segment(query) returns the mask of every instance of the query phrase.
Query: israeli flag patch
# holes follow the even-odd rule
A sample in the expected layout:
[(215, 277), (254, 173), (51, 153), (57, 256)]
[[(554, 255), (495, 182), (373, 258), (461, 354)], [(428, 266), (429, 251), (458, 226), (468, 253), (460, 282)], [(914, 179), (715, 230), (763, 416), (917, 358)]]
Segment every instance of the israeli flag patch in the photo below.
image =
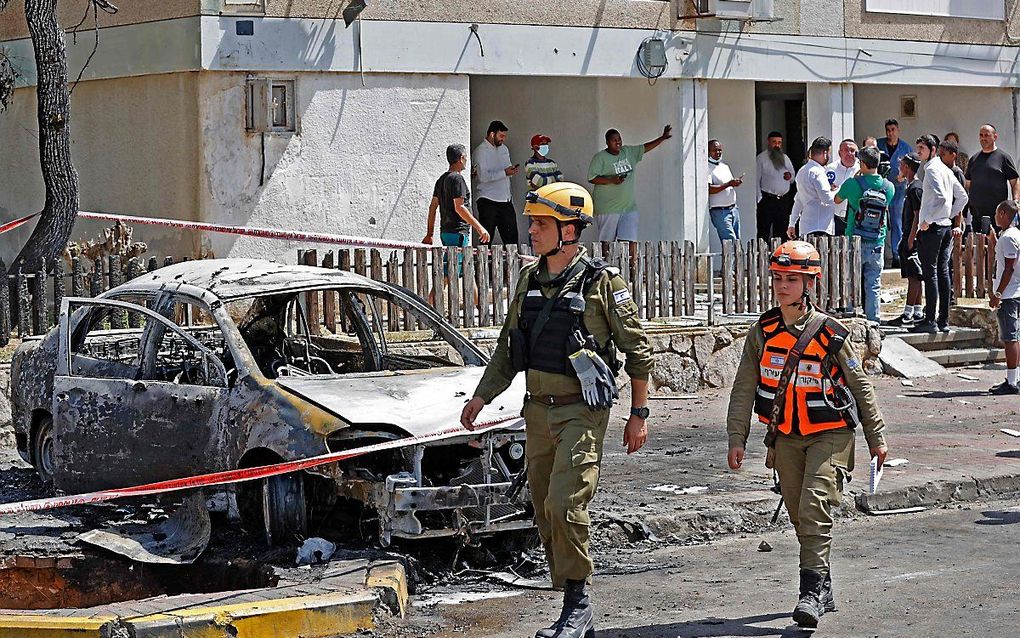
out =
[(631, 300), (632, 298), (629, 290), (625, 288), (620, 290), (613, 292), (613, 299), (615, 304), (619, 305)]
[(781, 355), (771, 355), (770, 360), (770, 366), (781, 367), (785, 365), (785, 357)]
[(852, 370), (857, 370), (860, 364), (856, 358), (847, 358), (847, 367)]

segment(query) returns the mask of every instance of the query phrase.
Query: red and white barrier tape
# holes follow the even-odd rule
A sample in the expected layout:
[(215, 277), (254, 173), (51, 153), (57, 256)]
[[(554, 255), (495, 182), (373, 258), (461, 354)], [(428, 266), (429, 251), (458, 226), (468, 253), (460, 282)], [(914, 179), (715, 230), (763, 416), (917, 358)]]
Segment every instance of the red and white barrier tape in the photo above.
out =
[(143, 224), (230, 234), (263, 238), (329, 244), (379, 248), (431, 248), (432, 246), (416, 242), (341, 235), (313, 232), (288, 230), (272, 228), (238, 226), (162, 218), (156, 218), (86, 211), (79, 211), (79, 217), (86, 219), (117, 221), (133, 224)]
[(87, 493), (0, 504), (0, 515), (51, 509), (62, 507), (103, 502), (125, 497), (137, 497), (201, 487), (230, 484), (259, 479), (302, 470), (367, 454), (437, 441), (456, 436), (480, 433), (521, 417), (514, 416), (478, 423), (474, 431), (468, 431), (460, 425), (426, 435), (400, 439), (304, 459), (257, 467), (223, 471), (123, 488), (117, 488)]
[(37, 212), (11, 221), (0, 225), (0, 234), (13, 230), (21, 226), (40, 214)]
[[(158, 226), (272, 239), (383, 249), (398, 249), (409, 248), (418, 249), (439, 247), (434, 245), (406, 241), (291, 230), (272, 228), (239, 226), (163, 218), (157, 218), (88, 211), (79, 211), (78, 216), (85, 219), (109, 221)], [(40, 214), (36, 213), (0, 225), (0, 234), (18, 228)], [(537, 261), (537, 257), (519, 254), (519, 258), (526, 263)]]

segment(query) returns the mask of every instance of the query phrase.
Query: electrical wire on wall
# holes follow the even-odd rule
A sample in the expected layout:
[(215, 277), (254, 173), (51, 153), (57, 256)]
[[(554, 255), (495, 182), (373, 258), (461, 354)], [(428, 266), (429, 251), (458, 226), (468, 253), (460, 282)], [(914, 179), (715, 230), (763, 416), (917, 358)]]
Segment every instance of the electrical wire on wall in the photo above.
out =
[(649, 85), (654, 85), (657, 79), (663, 75), (669, 66), (665, 51), (665, 38), (657, 32), (657, 33), (643, 40), (639, 46), (636, 56), (636, 64), (638, 72), (648, 80)]

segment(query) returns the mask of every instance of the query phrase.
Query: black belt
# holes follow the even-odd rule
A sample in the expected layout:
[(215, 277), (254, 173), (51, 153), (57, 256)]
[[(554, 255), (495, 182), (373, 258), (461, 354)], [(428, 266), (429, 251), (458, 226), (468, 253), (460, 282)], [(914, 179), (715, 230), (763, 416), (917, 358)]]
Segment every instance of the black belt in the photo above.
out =
[(762, 195), (763, 197), (767, 196), (771, 197), (775, 199), (781, 199), (786, 196), (784, 195), (779, 195), (762, 191)]
[(525, 396), (527, 401), (534, 401), (540, 404), (548, 406), (554, 406), (569, 405), (583, 402), (583, 396), (579, 394), (563, 395), (558, 396), (552, 395), (538, 395), (529, 393)]

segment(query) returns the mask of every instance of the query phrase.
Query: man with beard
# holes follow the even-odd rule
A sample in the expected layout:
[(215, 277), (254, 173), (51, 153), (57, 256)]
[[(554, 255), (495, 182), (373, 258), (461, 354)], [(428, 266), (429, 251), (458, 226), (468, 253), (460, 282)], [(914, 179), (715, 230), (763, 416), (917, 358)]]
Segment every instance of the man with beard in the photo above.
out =
[(783, 138), (781, 132), (773, 131), (768, 134), (766, 149), (759, 154), (756, 159), (757, 237), (768, 241), (774, 237), (784, 237), (788, 225), (793, 204), (792, 199), (788, 196), (795, 173), (791, 160), (783, 151)]
[(496, 120), (490, 123), (485, 138), (474, 151), (472, 176), (477, 178), (477, 206), (478, 218), (491, 239), (481, 242), (486, 244), (494, 240), (498, 230), (504, 244), (518, 244), (517, 216), (511, 199), (510, 178), (518, 173), (520, 165), (511, 165), (509, 150), (505, 145), (508, 129), (503, 122)]

